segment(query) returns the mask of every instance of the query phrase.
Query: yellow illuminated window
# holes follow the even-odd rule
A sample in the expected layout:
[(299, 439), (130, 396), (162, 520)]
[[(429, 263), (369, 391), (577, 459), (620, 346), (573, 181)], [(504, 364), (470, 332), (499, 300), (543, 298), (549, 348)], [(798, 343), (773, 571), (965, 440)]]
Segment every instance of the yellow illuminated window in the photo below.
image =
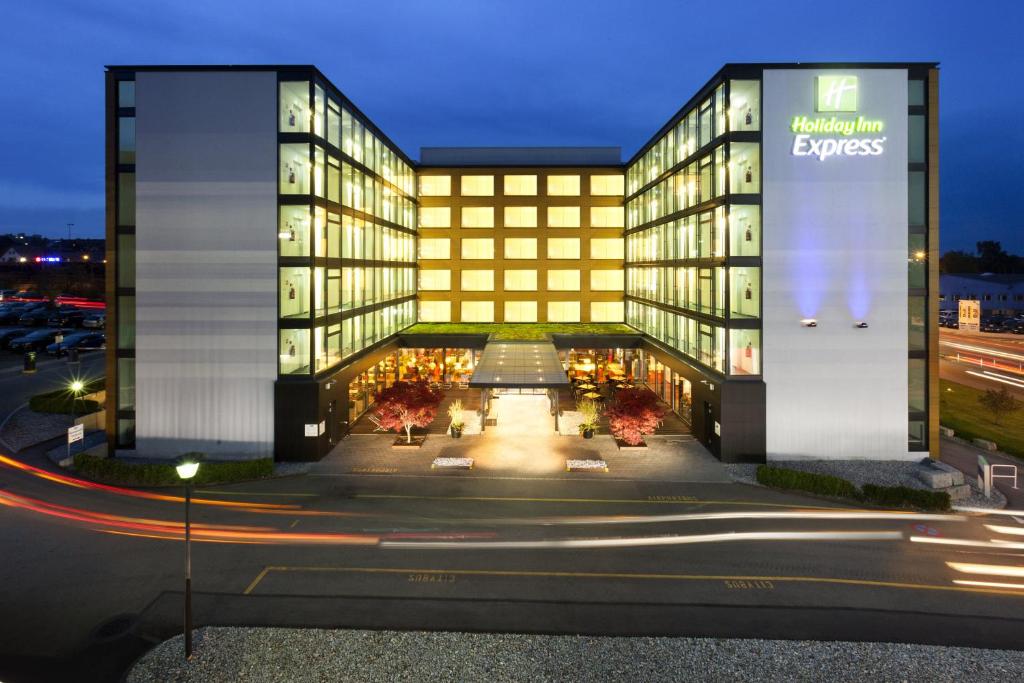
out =
[(466, 238), (461, 240), (461, 257), (464, 259), (494, 259), (494, 241), (490, 238)]
[(559, 302), (548, 302), (547, 307), (547, 322), (580, 322), (580, 301), (561, 301)]
[(547, 258), (552, 259), (580, 259), (580, 242), (579, 238), (547, 238)]
[(442, 259), (446, 260), (451, 258), (450, 253), (450, 240), (447, 238), (422, 238), (418, 240), (419, 246), (419, 259), (425, 260), (438, 259)]
[(450, 227), (450, 207), (420, 207), (419, 212), (419, 226), (422, 228), (446, 228)]
[(494, 196), (494, 177), (491, 175), (465, 175), (461, 177), (461, 192), (462, 196)]
[(590, 288), (593, 291), (617, 291), (622, 292), (624, 289), (624, 274), (622, 270), (591, 270), (590, 275), (591, 279)]
[(494, 322), (494, 301), (463, 301), (461, 304), (461, 322)]
[(537, 195), (537, 175), (504, 175), (504, 194), (508, 196), (533, 196)]
[(451, 192), (451, 177), (447, 175), (424, 175), (419, 177), (419, 196), (450, 196)]
[(504, 289), (507, 291), (537, 291), (537, 270), (510, 269), (504, 271)]
[(461, 220), (463, 228), (494, 228), (494, 211), (493, 207), (462, 207), (461, 212)]
[(592, 175), (590, 178), (590, 185), (591, 195), (596, 196), (620, 196), (624, 195), (624, 175)]
[(547, 270), (547, 289), (550, 291), (580, 291), (580, 270)]
[(624, 303), (620, 301), (616, 302), (590, 302), (590, 322), (624, 322)]
[(576, 206), (571, 207), (565, 206), (556, 206), (547, 208), (547, 223), (548, 227), (580, 227), (580, 207)]
[(504, 227), (521, 227), (530, 228), (537, 227), (537, 207), (533, 206), (506, 206), (504, 209)]
[(624, 209), (621, 207), (590, 207), (590, 223), (592, 228), (620, 228), (624, 227)]
[(547, 178), (547, 194), (550, 196), (580, 196), (580, 175), (549, 175)]
[(419, 289), (424, 291), (439, 290), (450, 290), (451, 286), (451, 273), (449, 269), (437, 270), (419, 269)]
[(504, 301), (504, 322), (537, 322), (537, 301)]
[(461, 273), (461, 289), (464, 291), (494, 291), (494, 270), (463, 270)]
[(614, 259), (619, 260), (623, 259), (624, 251), (624, 240), (620, 238), (592, 238), (590, 241), (590, 257), (593, 259)]
[(504, 257), (506, 260), (511, 259), (537, 259), (537, 238), (505, 238), (504, 243)]
[(423, 322), (451, 322), (451, 302), (446, 300), (440, 301), (425, 301), (421, 300), (419, 303), (419, 320)]

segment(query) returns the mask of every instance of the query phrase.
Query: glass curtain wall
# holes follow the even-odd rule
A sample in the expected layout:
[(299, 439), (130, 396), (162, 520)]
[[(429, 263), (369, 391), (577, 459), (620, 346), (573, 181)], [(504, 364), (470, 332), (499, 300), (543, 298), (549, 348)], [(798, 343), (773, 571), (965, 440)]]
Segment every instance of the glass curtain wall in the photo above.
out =
[(115, 284), (116, 289), (115, 316), (117, 326), (115, 355), (117, 360), (115, 369), (117, 400), (117, 413), (115, 442), (118, 448), (131, 449), (135, 447), (135, 267), (135, 177), (136, 146), (135, 123), (135, 83), (133, 74), (119, 74), (113, 95), (117, 113), (113, 123), (117, 142), (115, 180), (116, 205), (115, 212), (115, 229), (117, 237)]

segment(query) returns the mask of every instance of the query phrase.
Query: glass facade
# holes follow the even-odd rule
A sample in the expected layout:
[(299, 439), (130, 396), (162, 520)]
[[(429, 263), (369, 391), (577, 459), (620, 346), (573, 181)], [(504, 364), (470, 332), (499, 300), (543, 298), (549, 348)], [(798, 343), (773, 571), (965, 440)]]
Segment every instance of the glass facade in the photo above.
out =
[(760, 80), (723, 79), (709, 88), (705, 97), (676, 117), (676, 122), (629, 165), (627, 173), (625, 264), (626, 322), (712, 370), (732, 376), (760, 375), (761, 261), (760, 201), (761, 181), (760, 148)]
[(131, 449), (135, 447), (135, 341), (136, 337), (135, 292), (136, 285), (135, 254), (136, 193), (135, 173), (136, 151), (135, 83), (133, 74), (118, 74), (113, 94), (115, 115), (112, 122), (116, 147), (114, 158), (113, 183), (115, 196), (113, 221), (117, 247), (114, 266), (114, 300), (111, 305), (116, 328), (113, 351), (116, 362), (110, 373), (116, 382), (114, 406), (116, 410), (115, 433), (112, 440), (116, 448)]

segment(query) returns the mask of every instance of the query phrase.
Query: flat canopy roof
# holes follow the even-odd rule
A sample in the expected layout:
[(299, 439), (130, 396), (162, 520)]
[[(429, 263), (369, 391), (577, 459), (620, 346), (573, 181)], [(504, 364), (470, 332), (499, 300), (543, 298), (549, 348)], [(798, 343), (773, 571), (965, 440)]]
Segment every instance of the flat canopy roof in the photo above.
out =
[(569, 381), (554, 345), (550, 342), (491, 342), (486, 345), (469, 383), (470, 388), (556, 388), (569, 385)]

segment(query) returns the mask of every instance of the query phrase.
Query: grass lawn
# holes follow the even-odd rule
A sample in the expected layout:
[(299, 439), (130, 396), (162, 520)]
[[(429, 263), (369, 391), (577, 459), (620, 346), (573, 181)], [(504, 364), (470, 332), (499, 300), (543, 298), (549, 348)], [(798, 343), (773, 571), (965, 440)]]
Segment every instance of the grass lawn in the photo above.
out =
[(952, 382), (943, 379), (940, 383), (940, 420), (941, 424), (954, 430), (956, 435), (967, 439), (978, 438), (987, 439), (996, 443), (1001, 451), (1024, 458), (1024, 409), (1003, 417), (1001, 425), (996, 425), (988, 412), (978, 401), (978, 397), (983, 395), (983, 391)]
[(511, 323), (507, 324), (491, 323), (417, 323), (402, 332), (408, 334), (491, 334), (494, 339), (512, 341), (527, 341), (544, 340), (551, 334), (603, 335), (612, 334), (640, 334), (625, 324), (609, 323)]

